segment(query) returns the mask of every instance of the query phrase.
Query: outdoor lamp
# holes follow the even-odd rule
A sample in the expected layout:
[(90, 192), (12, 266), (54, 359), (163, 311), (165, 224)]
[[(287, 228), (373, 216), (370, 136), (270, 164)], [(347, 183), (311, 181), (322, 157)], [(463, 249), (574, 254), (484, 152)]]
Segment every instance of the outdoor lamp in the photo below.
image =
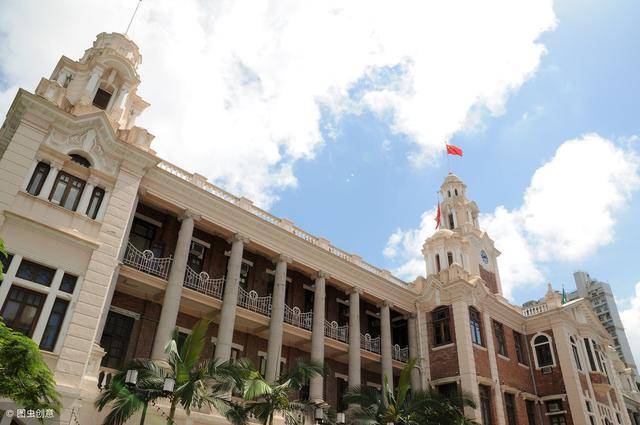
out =
[(345, 424), (346, 422), (346, 415), (344, 412), (340, 412), (336, 414), (336, 423), (339, 424)]
[(319, 407), (315, 409), (315, 413), (314, 416), (316, 423), (320, 424), (323, 422), (324, 416), (324, 412), (322, 408)]
[(169, 377), (165, 378), (163, 386), (163, 392), (168, 393), (172, 393), (174, 389), (175, 384), (175, 380)]

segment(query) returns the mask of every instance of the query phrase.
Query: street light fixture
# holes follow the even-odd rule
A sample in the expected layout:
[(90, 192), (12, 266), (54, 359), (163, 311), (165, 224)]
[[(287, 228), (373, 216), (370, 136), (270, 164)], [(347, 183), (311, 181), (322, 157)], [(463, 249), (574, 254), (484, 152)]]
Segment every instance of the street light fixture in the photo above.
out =
[(315, 410), (314, 414), (315, 422), (318, 424), (322, 424), (324, 419), (324, 411), (321, 407), (317, 407)]
[(126, 371), (125, 380), (125, 384), (143, 403), (143, 408), (140, 421), (140, 425), (143, 425), (145, 420), (149, 401), (156, 397), (161, 395), (168, 396), (174, 391), (175, 381), (172, 377), (165, 377), (162, 390), (161, 391), (154, 389), (141, 388), (137, 386), (138, 374), (138, 370), (130, 369)]
[(336, 423), (339, 424), (345, 424), (346, 422), (346, 415), (344, 412), (340, 412), (336, 414)]

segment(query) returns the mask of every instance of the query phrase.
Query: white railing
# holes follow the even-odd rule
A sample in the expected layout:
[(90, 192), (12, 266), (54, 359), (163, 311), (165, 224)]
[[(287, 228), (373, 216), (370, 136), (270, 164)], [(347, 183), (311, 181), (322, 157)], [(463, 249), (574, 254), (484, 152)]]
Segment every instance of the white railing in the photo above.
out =
[(151, 250), (140, 251), (129, 241), (123, 260), (123, 264), (152, 275), (166, 279), (172, 262), (171, 256), (167, 258), (156, 258)]
[(409, 351), (408, 347), (401, 348), (399, 344), (395, 344), (392, 348), (392, 358), (395, 360), (406, 363), (408, 361), (409, 355)]
[(284, 308), (284, 321), (290, 324), (304, 329), (311, 330), (313, 321), (313, 311), (305, 312), (301, 312), (300, 308), (296, 307), (291, 308), (285, 304)]
[(522, 311), (523, 316), (527, 317), (532, 316), (546, 312), (549, 308), (548, 309), (548, 304), (544, 303), (540, 303), (542, 304), (537, 304), (527, 308), (524, 308)]
[(269, 317), (271, 316), (272, 300), (271, 296), (259, 297), (257, 292), (253, 290), (248, 292), (241, 287), (240, 286), (238, 296), (237, 305), (249, 310), (262, 314)]
[(325, 336), (335, 340), (341, 341), (347, 343), (348, 341), (348, 325), (339, 326), (339, 324), (335, 321), (330, 322), (325, 319)]
[(279, 218), (256, 206), (248, 199), (235, 196), (210, 183), (202, 176), (197, 174), (193, 174), (177, 166), (166, 161), (161, 161), (158, 165), (159, 168), (179, 178), (189, 182), (218, 197), (249, 212), (263, 220), (284, 229), (299, 238), (311, 244), (319, 247), (342, 259), (358, 266), (365, 270), (390, 282), (405, 287), (409, 284), (394, 276), (387, 270), (380, 269), (364, 261), (360, 257), (348, 253), (332, 245), (326, 240), (313, 235), (295, 226), (290, 221)]
[(199, 273), (195, 272), (191, 267), (187, 266), (186, 269), (184, 283), (184, 287), (191, 289), (203, 294), (208, 295), (221, 300), (224, 286), (224, 277), (213, 279), (204, 271)]
[(366, 333), (368, 334), (361, 335), (361, 348), (368, 351), (379, 354), (381, 353), (380, 341), (380, 337), (372, 338), (370, 334)]

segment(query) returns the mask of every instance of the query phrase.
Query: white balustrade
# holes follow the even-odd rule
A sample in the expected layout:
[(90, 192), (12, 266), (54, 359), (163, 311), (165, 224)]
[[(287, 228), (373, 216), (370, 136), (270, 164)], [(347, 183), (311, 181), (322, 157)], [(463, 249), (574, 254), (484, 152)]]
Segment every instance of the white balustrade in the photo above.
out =
[[(400, 286), (406, 287), (408, 284), (400, 279), (364, 261), (358, 257), (350, 254), (326, 242), (321, 243), (321, 238), (315, 236), (295, 226), (292, 226), (290, 222), (279, 218), (262, 209), (251, 204), (242, 207), (262, 220), (285, 229), (297, 237), (313, 245), (318, 246), (328, 251), (332, 254), (344, 260), (354, 264), (375, 275)], [(161, 161), (158, 165), (159, 168), (175, 176), (198, 186), (215, 196), (235, 205), (241, 205), (240, 198), (233, 195), (214, 185), (207, 181), (203, 183), (200, 179), (195, 179), (193, 174), (177, 166), (166, 161)], [(289, 223), (289, 225), (283, 225), (283, 223)]]
[(302, 313), (299, 307), (294, 307), (292, 308), (285, 304), (284, 321), (289, 324), (305, 329), (310, 330), (312, 329), (313, 317), (313, 312), (311, 311)]
[(361, 348), (368, 351), (379, 354), (381, 353), (381, 341), (380, 337), (372, 338), (370, 334), (366, 333), (368, 334), (361, 335)]
[(549, 310), (548, 304), (544, 303), (540, 303), (542, 304), (537, 304), (527, 308), (523, 309), (522, 312), (523, 316), (527, 317), (532, 316), (543, 313)]
[(335, 340), (341, 341), (347, 343), (348, 341), (348, 325), (341, 326), (335, 321), (330, 322), (325, 319), (325, 336)]
[(395, 360), (406, 363), (408, 361), (409, 355), (409, 351), (408, 347), (401, 348), (399, 344), (395, 344), (392, 348), (392, 358)]
[(194, 290), (197, 292), (208, 295), (221, 300), (224, 286), (224, 277), (212, 279), (205, 271), (198, 273), (188, 266), (186, 268), (184, 283), (184, 287)]
[(271, 316), (272, 300), (271, 295), (262, 297), (259, 297), (257, 292), (253, 290), (248, 292), (240, 286), (238, 296), (237, 305), (249, 310), (262, 314), (269, 317)]
[(141, 251), (134, 246), (131, 242), (129, 242), (123, 260), (123, 264), (152, 275), (166, 279), (172, 262), (171, 256), (166, 258), (157, 258), (151, 250), (147, 250)]

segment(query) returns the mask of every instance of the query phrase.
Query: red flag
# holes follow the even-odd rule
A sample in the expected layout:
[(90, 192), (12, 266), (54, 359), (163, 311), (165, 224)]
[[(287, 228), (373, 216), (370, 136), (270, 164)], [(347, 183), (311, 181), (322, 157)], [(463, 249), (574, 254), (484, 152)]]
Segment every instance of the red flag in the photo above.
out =
[(441, 212), (440, 205), (438, 202), (437, 210), (437, 214), (435, 219), (436, 223), (436, 227), (434, 228), (438, 229), (440, 227), (441, 223)]
[(446, 145), (447, 154), (452, 155), (456, 155), (462, 157), (463, 155), (462, 149), (456, 146), (447, 144)]

